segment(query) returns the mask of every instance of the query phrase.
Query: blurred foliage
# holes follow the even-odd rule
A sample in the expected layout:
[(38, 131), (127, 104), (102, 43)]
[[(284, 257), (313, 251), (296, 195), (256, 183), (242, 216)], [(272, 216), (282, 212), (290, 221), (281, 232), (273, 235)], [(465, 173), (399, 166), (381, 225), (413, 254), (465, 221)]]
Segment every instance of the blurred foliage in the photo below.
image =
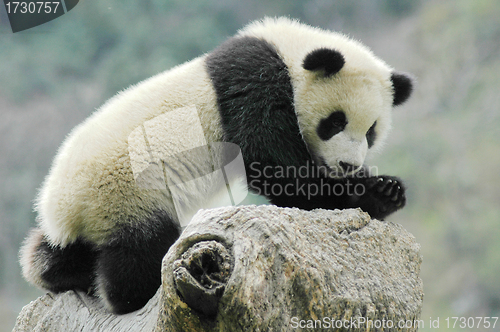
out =
[[(157, 0), (133, 1), (104, 0), (96, 2), (86, 2), (79, 5), (77, 11), (72, 11), (60, 18), (37, 28), (12, 35), (3, 34), (0, 58), (9, 60), (9, 65), (2, 69), (0, 81), (4, 93), (17, 102), (37, 93), (58, 96), (67, 92), (61, 90), (74, 80), (97, 80), (106, 93), (111, 94), (143, 79), (210, 50), (226, 37), (231, 35), (250, 20), (267, 15), (286, 15), (309, 21), (336, 22), (364, 26), (375, 23), (384, 16), (406, 14), (416, 8), (415, 1), (406, 0), (317, 1), (257, 1), (241, 3), (230, 1), (193, 1), (188, 5), (181, 0), (161, 1)], [(326, 13), (333, 13), (338, 19), (332, 18)]]
[[(500, 158), (500, 82), (497, 77), (500, 72), (500, 3), (494, 0), (472, 1), (430, 1), (423, 5), (417, 16), (400, 25), (401, 31), (397, 34), (405, 34), (405, 49), (400, 52), (406, 56), (403, 65), (419, 78), (415, 96), (405, 108), (406, 115), (395, 112), (395, 129), (387, 150), (375, 162), (402, 175), (410, 183), (409, 206), (395, 219), (409, 222), (405, 226), (411, 230), (422, 244), (424, 259), (422, 273), (426, 293), (423, 317), (452, 316), (500, 316), (500, 286), (498, 279), (500, 268), (500, 206), (499, 174)], [(384, 58), (391, 63), (391, 53)]]
[(500, 3), (496, 0), (357, 0), (281, 0), (271, 1), (193, 0), (188, 3), (182, 0), (102, 0), (81, 2), (69, 13), (44, 25), (16, 34), (10, 33), (4, 8), (0, 5), (0, 152), (0, 319), (0, 331), (9, 331), (21, 307), (40, 294), (21, 279), (16, 253), (29, 227), (35, 224), (32, 202), (60, 143), (71, 129), (116, 92), (153, 75), (211, 50), (249, 21), (266, 16), (284, 15), (299, 19), (312, 25), (345, 32), (368, 45), (378, 55), (396, 68), (413, 73), (419, 79), (415, 94), (408, 103), (394, 111), (394, 129), (384, 152), (368, 161), (383, 173), (401, 175), (409, 185), (409, 202), (406, 208), (392, 217), (389, 221), (399, 222), (413, 233), (421, 244), (424, 258), (422, 273), (426, 293), (422, 318), (454, 316), (500, 316), (500, 310), (500, 210), (500, 171), (500, 20)]

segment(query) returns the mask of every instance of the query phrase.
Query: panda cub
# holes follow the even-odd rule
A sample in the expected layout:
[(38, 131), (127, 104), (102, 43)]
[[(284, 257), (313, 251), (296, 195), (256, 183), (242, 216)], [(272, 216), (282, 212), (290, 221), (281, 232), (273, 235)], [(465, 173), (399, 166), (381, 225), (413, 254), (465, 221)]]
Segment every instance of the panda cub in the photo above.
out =
[[(23, 276), (31, 283), (53, 292), (75, 289), (100, 297), (110, 311), (121, 314), (139, 309), (154, 295), (161, 283), (161, 261), (171, 245), (175, 242), (189, 217), (216, 195), (217, 178), (206, 175), (232, 160), (241, 159), (248, 189), (267, 198), (273, 204), (284, 207), (338, 209), (360, 207), (374, 218), (383, 219), (406, 204), (405, 190), (400, 178), (374, 174), (363, 164), (368, 151), (378, 150), (390, 130), (392, 108), (405, 102), (412, 92), (412, 81), (408, 75), (396, 72), (361, 44), (337, 33), (314, 28), (286, 18), (267, 19), (250, 24), (210, 53), (157, 75), (116, 95), (71, 132), (61, 147), (37, 197), (36, 206), (38, 226), (31, 231), (20, 252)], [(238, 148), (227, 153), (224, 144)]]

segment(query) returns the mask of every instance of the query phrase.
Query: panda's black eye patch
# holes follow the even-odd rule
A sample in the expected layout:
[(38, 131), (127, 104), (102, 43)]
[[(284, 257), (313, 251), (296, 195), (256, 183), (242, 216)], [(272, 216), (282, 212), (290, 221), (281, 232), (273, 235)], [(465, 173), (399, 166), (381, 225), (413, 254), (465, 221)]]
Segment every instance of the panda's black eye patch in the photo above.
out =
[(345, 113), (342, 111), (336, 111), (332, 113), (326, 118), (321, 120), (317, 128), (317, 133), (320, 138), (325, 141), (328, 140), (338, 133), (342, 132), (347, 124)]
[(376, 138), (376, 134), (375, 130), (376, 124), (377, 122), (375, 121), (374, 123), (369, 129), (366, 134), (367, 144), (368, 142), (368, 148), (371, 148), (373, 145)]

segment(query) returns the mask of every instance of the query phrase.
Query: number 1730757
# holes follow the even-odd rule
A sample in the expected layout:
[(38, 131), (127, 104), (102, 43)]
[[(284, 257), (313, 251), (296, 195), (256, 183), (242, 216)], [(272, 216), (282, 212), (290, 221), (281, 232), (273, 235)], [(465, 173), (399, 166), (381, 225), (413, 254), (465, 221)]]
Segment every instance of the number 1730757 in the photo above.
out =
[(62, 11), (62, 7), (59, 6), (61, 2), (57, 1), (48, 1), (26, 2), (18, 2), (12, 1), (10, 2), (6, 2), (5, 4), (8, 14), (18, 14), (16, 13), (25, 14), (39, 14), (43, 13), (48, 14), (53, 13), (57, 13), (58, 9)]
[(498, 320), (498, 317), (447, 317), (445, 320), (447, 324), (447, 328), (475, 328), (494, 329)]

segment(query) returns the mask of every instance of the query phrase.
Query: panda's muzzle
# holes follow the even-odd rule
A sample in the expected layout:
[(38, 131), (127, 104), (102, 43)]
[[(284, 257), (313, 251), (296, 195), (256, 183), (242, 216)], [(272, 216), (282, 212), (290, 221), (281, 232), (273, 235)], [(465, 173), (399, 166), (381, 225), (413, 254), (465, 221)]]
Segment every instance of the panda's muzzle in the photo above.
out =
[(341, 161), (338, 162), (339, 166), (344, 176), (351, 175), (359, 171), (362, 167), (362, 166), (349, 163)]
[(347, 162), (339, 161), (337, 165), (332, 166), (327, 163), (323, 157), (318, 157), (317, 159), (321, 169), (327, 169), (326, 176), (331, 178), (338, 179), (346, 177), (354, 174), (361, 170), (362, 166), (352, 164)]

